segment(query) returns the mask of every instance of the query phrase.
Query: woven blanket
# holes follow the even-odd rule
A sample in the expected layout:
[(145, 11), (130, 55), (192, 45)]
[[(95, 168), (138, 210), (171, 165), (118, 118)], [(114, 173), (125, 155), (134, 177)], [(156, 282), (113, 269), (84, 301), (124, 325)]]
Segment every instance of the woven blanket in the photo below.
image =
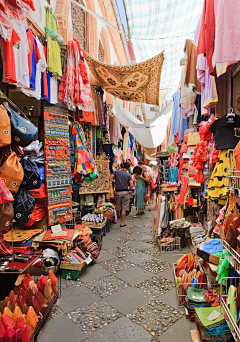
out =
[(98, 61), (89, 56), (88, 56), (86, 60), (93, 75), (103, 89), (114, 96), (123, 100), (150, 104), (159, 105), (159, 94), (161, 74), (164, 58), (163, 52), (156, 56), (143, 62), (130, 65), (118, 66), (105, 64)]

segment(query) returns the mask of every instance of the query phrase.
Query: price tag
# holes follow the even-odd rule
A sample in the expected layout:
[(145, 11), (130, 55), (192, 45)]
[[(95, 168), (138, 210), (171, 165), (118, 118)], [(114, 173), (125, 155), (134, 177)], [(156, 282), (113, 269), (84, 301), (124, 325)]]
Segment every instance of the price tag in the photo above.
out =
[(220, 315), (220, 312), (219, 312), (215, 310), (206, 318), (209, 320), (213, 321), (217, 319)]
[(62, 229), (60, 224), (56, 225), (55, 225), (51, 227), (51, 229), (53, 234), (57, 233), (62, 232)]
[(87, 265), (91, 263), (92, 259), (89, 255), (87, 259), (85, 259), (85, 261)]

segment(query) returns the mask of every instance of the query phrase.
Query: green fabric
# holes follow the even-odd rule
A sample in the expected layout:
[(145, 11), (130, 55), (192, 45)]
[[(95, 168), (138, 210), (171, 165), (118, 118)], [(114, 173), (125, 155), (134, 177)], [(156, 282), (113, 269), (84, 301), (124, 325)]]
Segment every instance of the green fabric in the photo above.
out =
[[(229, 288), (226, 303), (228, 307), (234, 321), (235, 322), (237, 322), (237, 300), (236, 302), (237, 296), (237, 288), (232, 285)], [(230, 319), (229, 322), (229, 327), (232, 332), (234, 329), (234, 327), (232, 325)]]
[(138, 209), (143, 209), (145, 203), (144, 202), (145, 187), (145, 183), (142, 179), (138, 178), (136, 182), (135, 193), (135, 207)]
[(218, 312), (221, 312), (221, 306), (216, 306), (218, 307), (209, 307), (199, 308), (195, 308), (195, 311), (200, 320), (204, 326), (204, 327), (209, 328), (212, 326), (222, 322), (223, 321), (225, 321), (223, 314), (220, 314), (218, 318), (216, 320), (212, 321), (207, 319), (209, 316), (214, 310)]
[(204, 294), (206, 291), (206, 289), (200, 289), (192, 287), (188, 287), (187, 292), (187, 294), (188, 300), (200, 303), (204, 303), (206, 302)]

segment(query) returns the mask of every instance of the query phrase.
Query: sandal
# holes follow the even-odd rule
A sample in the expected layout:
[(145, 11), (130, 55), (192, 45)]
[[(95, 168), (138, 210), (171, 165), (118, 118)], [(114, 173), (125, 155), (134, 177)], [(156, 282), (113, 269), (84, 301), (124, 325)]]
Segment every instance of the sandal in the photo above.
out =
[(137, 213), (132, 217), (136, 218), (140, 216), (141, 214), (142, 213)]
[(120, 225), (120, 227), (126, 227), (127, 225), (125, 223), (124, 225)]

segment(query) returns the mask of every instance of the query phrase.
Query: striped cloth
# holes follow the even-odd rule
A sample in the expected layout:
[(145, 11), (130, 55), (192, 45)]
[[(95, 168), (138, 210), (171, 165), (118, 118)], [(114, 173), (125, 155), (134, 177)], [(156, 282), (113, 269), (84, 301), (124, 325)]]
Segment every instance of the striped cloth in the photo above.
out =
[(186, 39), (192, 39), (200, 17), (203, 7), (203, 0), (124, 0), (129, 24), (129, 32), (136, 60), (138, 62), (146, 60), (164, 51), (165, 60), (164, 61), (161, 79), (161, 89), (167, 88), (171, 89), (171, 95), (175, 92), (179, 85), (181, 74), (180, 60), (184, 55), (183, 51)]

